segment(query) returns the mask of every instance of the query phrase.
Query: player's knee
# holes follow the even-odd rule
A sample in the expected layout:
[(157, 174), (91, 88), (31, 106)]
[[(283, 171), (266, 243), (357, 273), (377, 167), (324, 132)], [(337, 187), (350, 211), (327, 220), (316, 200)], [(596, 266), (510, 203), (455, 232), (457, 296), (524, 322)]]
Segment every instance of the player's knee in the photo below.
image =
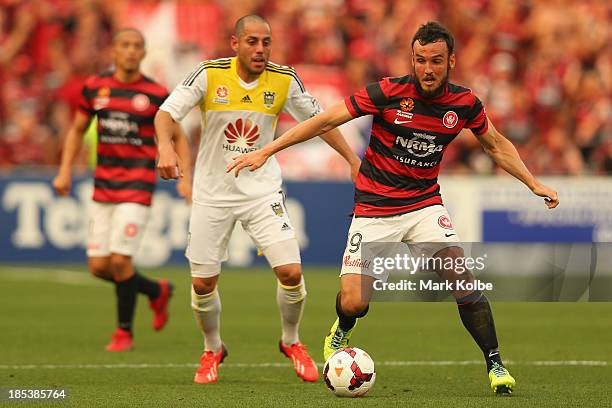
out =
[[(461, 259), (465, 257), (463, 248), (456, 246), (449, 246), (451, 247), (446, 247), (440, 250), (433, 255), (432, 258), (438, 258), (443, 260), (450, 259)], [(459, 268), (461, 269), (457, 270), (455, 265), (460, 265), (460, 262), (453, 262), (449, 263), (453, 267), (446, 267), (446, 263), (441, 263), (444, 265), (442, 270), (436, 270), (437, 273), (448, 273), (452, 274), (461, 273), (466, 269), (461, 266)]]
[(110, 264), (108, 258), (98, 258), (92, 259), (91, 257), (88, 261), (88, 268), (90, 273), (94, 276), (98, 278), (108, 280), (112, 280), (112, 274), (110, 270)]
[(369, 304), (368, 300), (363, 298), (359, 293), (355, 293), (342, 291), (340, 298), (340, 305), (342, 313), (347, 316), (363, 317), (367, 312)]
[(199, 295), (205, 295), (213, 292), (216, 287), (217, 283), (217, 276), (212, 278), (192, 278), (192, 284), (194, 292)]
[(97, 278), (105, 280), (113, 280), (113, 276), (111, 272), (109, 270), (95, 267), (93, 268), (90, 267), (89, 270), (92, 275)]
[(297, 284), (285, 285), (279, 279), (278, 285), (277, 296), (278, 294), (277, 300), (280, 302), (285, 302), (291, 304), (296, 304), (301, 302), (305, 299), (307, 294), (306, 287), (303, 277), (300, 274), (300, 279)]
[(299, 285), (302, 279), (301, 266), (300, 264), (288, 264), (275, 267), (274, 271), (280, 283), (285, 286), (294, 286)]
[(121, 280), (126, 278), (130, 276), (133, 272), (132, 260), (131, 256), (124, 255), (118, 254), (112, 254), (110, 258), (110, 269), (113, 276), (116, 280)]

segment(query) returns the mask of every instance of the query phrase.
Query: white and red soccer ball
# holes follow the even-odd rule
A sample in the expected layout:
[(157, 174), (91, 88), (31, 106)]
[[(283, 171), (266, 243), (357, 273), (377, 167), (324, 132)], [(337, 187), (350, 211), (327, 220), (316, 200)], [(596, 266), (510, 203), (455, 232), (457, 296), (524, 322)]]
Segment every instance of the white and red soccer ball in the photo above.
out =
[(326, 361), (323, 372), (323, 378), (328, 388), (338, 397), (359, 397), (364, 395), (373, 387), (376, 376), (373, 359), (364, 351), (355, 347), (349, 347), (337, 351)]

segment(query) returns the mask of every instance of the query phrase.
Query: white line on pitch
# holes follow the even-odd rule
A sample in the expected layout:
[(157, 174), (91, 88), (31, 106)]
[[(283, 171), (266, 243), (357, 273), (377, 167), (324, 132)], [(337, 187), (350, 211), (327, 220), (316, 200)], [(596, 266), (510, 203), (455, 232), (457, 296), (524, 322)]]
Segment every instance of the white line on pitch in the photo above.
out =
[[(190, 363), (125, 363), (121, 364), (30, 364), (0, 365), (0, 369), (8, 370), (13, 369), (19, 370), (36, 369), (124, 369), (122, 368), (135, 369), (178, 368), (193, 368), (198, 367), (198, 364)], [(505, 363), (509, 365), (528, 366), (609, 366), (609, 361), (583, 360), (561, 360), (539, 361), (513, 361), (509, 360)], [(444, 366), (467, 365), (480, 365), (484, 363), (480, 360), (446, 361), (426, 361), (385, 361), (375, 362), (379, 366)], [(226, 363), (222, 365), (227, 368), (279, 368), (290, 367), (291, 365), (287, 363)]]

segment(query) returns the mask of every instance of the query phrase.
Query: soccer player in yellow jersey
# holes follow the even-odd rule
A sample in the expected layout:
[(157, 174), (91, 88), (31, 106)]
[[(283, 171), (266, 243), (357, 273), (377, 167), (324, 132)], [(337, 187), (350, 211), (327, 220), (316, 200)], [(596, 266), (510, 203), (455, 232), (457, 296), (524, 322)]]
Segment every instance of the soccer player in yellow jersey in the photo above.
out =
[[(192, 279), (192, 307), (204, 338), (204, 352), (194, 379), (196, 383), (214, 383), (218, 376), (218, 367), (228, 353), (219, 332), (221, 305), (217, 285), (222, 262), (227, 259), (227, 244), (236, 222), (240, 223), (266, 257), (278, 280), (277, 301), (281, 313), (282, 335), (279, 345), (280, 351), (292, 360), (297, 375), (305, 381), (317, 381), (318, 370), (303, 344), (299, 341), (298, 330), (306, 294), (298, 244), (284, 204), (279, 164), (272, 158), (256, 172), (244, 172), (236, 178), (224, 170), (235, 156), (261, 148), (273, 140), (278, 117), (281, 112), (287, 112), (300, 122), (318, 114), (321, 110), (317, 102), (304, 88), (294, 69), (269, 62), (272, 38), (270, 24), (260, 16), (248, 15), (237, 20), (230, 43), (237, 56), (203, 62), (175, 89), (160, 108), (155, 120), (159, 154), (158, 170), (163, 178), (176, 178), (181, 171), (179, 159), (171, 143), (173, 123), (181, 120), (194, 106), (199, 106), (202, 114), (202, 134), (194, 175), (193, 198), (186, 255), (190, 263)], [(361, 162), (336, 129), (323, 136), (324, 140), (348, 161), (354, 178)]]

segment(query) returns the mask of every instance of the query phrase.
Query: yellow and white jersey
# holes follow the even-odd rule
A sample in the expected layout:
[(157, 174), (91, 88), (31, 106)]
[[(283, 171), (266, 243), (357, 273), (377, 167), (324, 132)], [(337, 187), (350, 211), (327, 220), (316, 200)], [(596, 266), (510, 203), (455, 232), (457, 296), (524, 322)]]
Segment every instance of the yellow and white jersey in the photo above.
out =
[(259, 198), (279, 190), (282, 184), (280, 167), (273, 156), (260, 168), (254, 172), (242, 171), (237, 178), (226, 172), (227, 165), (238, 155), (259, 149), (273, 140), (278, 117), (281, 112), (287, 112), (298, 121), (303, 121), (321, 112), (319, 104), (305, 89), (293, 68), (268, 63), (265, 70), (256, 81), (247, 84), (238, 76), (236, 68), (236, 57), (202, 62), (182, 83), (176, 87), (160, 108), (170, 114), (175, 121), (180, 121), (196, 105), (200, 107), (202, 118), (202, 134), (194, 174), (193, 200), (197, 203), (216, 206), (229, 206), (243, 204), (247, 201)]

